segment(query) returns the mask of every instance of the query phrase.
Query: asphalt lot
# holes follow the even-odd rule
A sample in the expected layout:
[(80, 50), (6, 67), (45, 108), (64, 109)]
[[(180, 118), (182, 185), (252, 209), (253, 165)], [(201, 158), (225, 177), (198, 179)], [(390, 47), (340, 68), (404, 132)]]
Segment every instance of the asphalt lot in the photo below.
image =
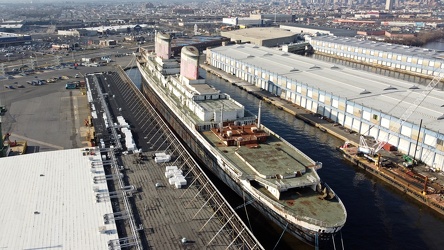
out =
[[(42, 55), (35, 52), (32, 59), (28, 57), (15, 58), (16, 60), (11, 60), (15, 57), (10, 57), (11, 61), (2, 61), (4, 68), (5, 72), (10, 72), (15, 69), (19, 69), (25, 65), (30, 68), (34, 61), (36, 68), (54, 66), (60, 63), (67, 63), (71, 64), (76, 62), (81, 64), (82, 58), (93, 58), (98, 57), (107, 56), (114, 60), (120, 59), (114, 56), (116, 55), (123, 54), (130, 54), (137, 49), (137, 45), (126, 45), (121, 47), (109, 48), (92, 49), (77, 51), (70, 52), (64, 51), (58, 51), (54, 54), (46, 54)], [(1, 75), (0, 79), (4, 79)], [(2, 57), (0, 54), (0, 59)]]
[[(20, 141), (28, 141), (28, 153), (48, 151), (63, 149), (83, 147), (87, 145), (81, 135), (81, 127), (84, 126), (84, 121), (90, 114), (89, 106), (85, 95), (78, 89), (69, 90), (65, 88), (65, 84), (70, 81), (83, 80), (83, 76), (88, 73), (108, 71), (113, 69), (113, 64), (119, 64), (126, 67), (134, 57), (132, 56), (125, 56), (127, 57), (116, 58), (116, 61), (107, 66), (97, 67), (79, 67), (75, 69), (68, 68), (41, 72), (32, 75), (22, 76), (18, 76), (14, 79), (5, 79), (0, 81), (0, 104), (6, 105), (7, 111), (2, 117), (2, 133), (11, 133), (10, 139)], [(59, 80), (54, 83), (48, 83), (44, 85), (36, 86), (25, 83), (36, 79), (45, 79), (58, 77), (61, 76), (67, 76), (71, 79), (65, 80)], [(16, 87), (13, 89), (5, 88), (4, 85), (10, 85)], [(24, 88), (17, 88), (18, 83), (24, 86)], [(74, 78), (75, 74), (79, 74), (81, 78)]]

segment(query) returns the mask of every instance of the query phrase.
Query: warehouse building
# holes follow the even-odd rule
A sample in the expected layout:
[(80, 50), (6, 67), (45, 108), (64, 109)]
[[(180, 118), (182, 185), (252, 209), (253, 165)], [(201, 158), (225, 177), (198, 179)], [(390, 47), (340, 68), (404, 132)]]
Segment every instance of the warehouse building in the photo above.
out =
[(250, 43), (262, 46), (272, 47), (284, 44), (288, 44), (296, 41), (297, 34), (289, 31), (277, 28), (250, 28), (248, 29), (243, 29), (225, 32), (221, 32), (221, 36), (227, 37), (234, 41), (238, 43)]
[(318, 37), (312, 37), (307, 40), (312, 46), (316, 53), (323, 54), (373, 66), (385, 68), (403, 73), (412, 74), (424, 77), (428, 77), (436, 75), (444, 69), (444, 53), (433, 50), (421, 48), (366, 40), (362, 40), (354, 38), (348, 38), (329, 36), (322, 36)]
[(342, 29), (326, 27), (310, 25), (298, 24), (287, 24), (278, 26), (282, 29), (288, 30), (295, 33), (300, 34), (308, 34), (316, 36), (319, 35), (342, 36), (343, 37), (353, 37), (357, 35), (357, 31), (355, 30), (346, 29)]
[(110, 199), (101, 195), (112, 195), (108, 190), (101, 155), (85, 155), (87, 151), (80, 149), (61, 150), (36, 153), (10, 157), (0, 158), (0, 187), (2, 191), (2, 201), (0, 205), (0, 218), (2, 222), (0, 244), (3, 248), (18, 249), (110, 249), (108, 243), (119, 239), (115, 220), (107, 220), (106, 218), (114, 213)]
[(259, 19), (260, 18), (242, 17), (230, 17), (226, 18), (223, 18), (222, 23), (227, 24), (234, 26), (238, 26), (243, 28), (250, 27), (262, 27), (266, 23), (265, 20)]
[[(432, 90), (424, 100), (425, 86), (415, 86), (409, 82), (367, 72), (336, 65), (330, 63), (251, 44), (230, 45), (207, 50), (207, 63), (215, 67), (225, 71), (259, 87), (296, 104), (312, 112), (317, 113), (342, 125), (347, 128), (380, 141), (385, 141), (397, 147), (399, 151), (414, 157), (439, 170), (443, 170), (444, 160), (444, 133), (443, 116), (444, 95), (442, 91)], [(420, 99), (420, 104), (404, 123), (400, 120), (409, 108), (419, 101)]]
[(79, 31), (74, 29), (69, 29), (71, 30), (59, 30), (57, 31), (57, 35), (69, 36), (80, 37), (80, 33)]
[(29, 35), (25, 35), (10, 33), (0, 32), (0, 47), (12, 46), (28, 44), (31, 44), (32, 40), (31, 36)]

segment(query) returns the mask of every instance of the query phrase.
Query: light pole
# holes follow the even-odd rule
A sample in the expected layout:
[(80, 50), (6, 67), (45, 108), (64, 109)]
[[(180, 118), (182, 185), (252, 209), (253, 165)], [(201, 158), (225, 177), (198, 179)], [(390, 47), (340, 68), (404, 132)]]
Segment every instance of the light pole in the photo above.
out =
[(74, 46), (72, 52), (72, 56), (73, 64), (77, 63), (76, 62), (75, 57), (75, 48)]
[(33, 56), (31, 56), (31, 61), (30, 59), (31, 63), (31, 66), (33, 70), (36, 70), (37, 66), (37, 56), (35, 52), (32, 53)]

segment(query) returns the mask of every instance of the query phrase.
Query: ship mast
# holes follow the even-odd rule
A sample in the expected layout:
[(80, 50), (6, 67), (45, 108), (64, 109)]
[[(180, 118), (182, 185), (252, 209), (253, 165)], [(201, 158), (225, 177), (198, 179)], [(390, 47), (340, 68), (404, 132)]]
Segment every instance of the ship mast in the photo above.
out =
[(262, 101), (259, 102), (258, 117), (258, 119), (257, 126), (259, 130), (260, 128), (261, 123), (260, 125), (261, 122), (261, 107)]
[(220, 120), (220, 126), (219, 127), (222, 133), (223, 123), (223, 106), (224, 108), (223, 103), (221, 107)]

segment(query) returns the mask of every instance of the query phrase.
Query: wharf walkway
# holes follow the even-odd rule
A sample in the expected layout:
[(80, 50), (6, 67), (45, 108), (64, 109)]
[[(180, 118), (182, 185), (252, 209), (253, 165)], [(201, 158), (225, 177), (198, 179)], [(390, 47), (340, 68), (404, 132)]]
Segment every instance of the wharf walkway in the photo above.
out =
[[(261, 245), (200, 168), (169, 128), (120, 67), (116, 67), (117, 72), (105, 72), (96, 75), (106, 95), (105, 99), (110, 108), (110, 115), (116, 123), (116, 116), (123, 116), (130, 126), (134, 141), (141, 151), (132, 152), (124, 150), (116, 157), (120, 171), (124, 175), (123, 180), (126, 184), (134, 186), (135, 190), (129, 199), (134, 220), (138, 231), (138, 235), (131, 234), (131, 229), (127, 223), (126, 212), (122, 207), (118, 196), (113, 207), (123, 209), (114, 213), (119, 215), (120, 228), (125, 227), (122, 231), (121, 239), (116, 245), (124, 246), (129, 239), (140, 237), (140, 243), (143, 249), (264, 249)], [(165, 174), (167, 166), (177, 166), (182, 172), (187, 182), (180, 189), (171, 184)], [(153, 156), (160, 152), (171, 154), (171, 162), (165, 163), (156, 163)], [(106, 130), (101, 125), (101, 133), (107, 146), (115, 144), (115, 136), (110, 137)], [(120, 129), (115, 123), (110, 125), (111, 129)]]
[[(430, 172), (426, 166), (415, 166), (416, 173), (406, 168), (402, 165), (403, 161), (402, 156), (399, 152), (390, 153), (386, 151), (381, 151), (383, 156), (393, 163), (394, 168), (377, 167), (373, 162), (369, 162), (368, 159), (358, 156), (356, 151), (359, 144), (360, 137), (358, 133), (343, 127), (342, 125), (320, 115), (307, 110), (293, 103), (276, 96), (264, 90), (233, 75), (209, 65), (202, 63), (200, 66), (205, 70), (224, 79), (228, 82), (240, 88), (274, 106), (293, 115), (298, 119), (302, 120), (308, 124), (317, 127), (322, 131), (330, 134), (348, 143), (348, 148), (337, 147), (347, 160), (364, 170), (395, 187), (416, 200), (426, 205), (442, 215), (444, 215), (444, 174)], [(426, 186), (425, 184), (425, 175), (428, 179)], [(423, 192), (425, 188), (427, 191)]]

